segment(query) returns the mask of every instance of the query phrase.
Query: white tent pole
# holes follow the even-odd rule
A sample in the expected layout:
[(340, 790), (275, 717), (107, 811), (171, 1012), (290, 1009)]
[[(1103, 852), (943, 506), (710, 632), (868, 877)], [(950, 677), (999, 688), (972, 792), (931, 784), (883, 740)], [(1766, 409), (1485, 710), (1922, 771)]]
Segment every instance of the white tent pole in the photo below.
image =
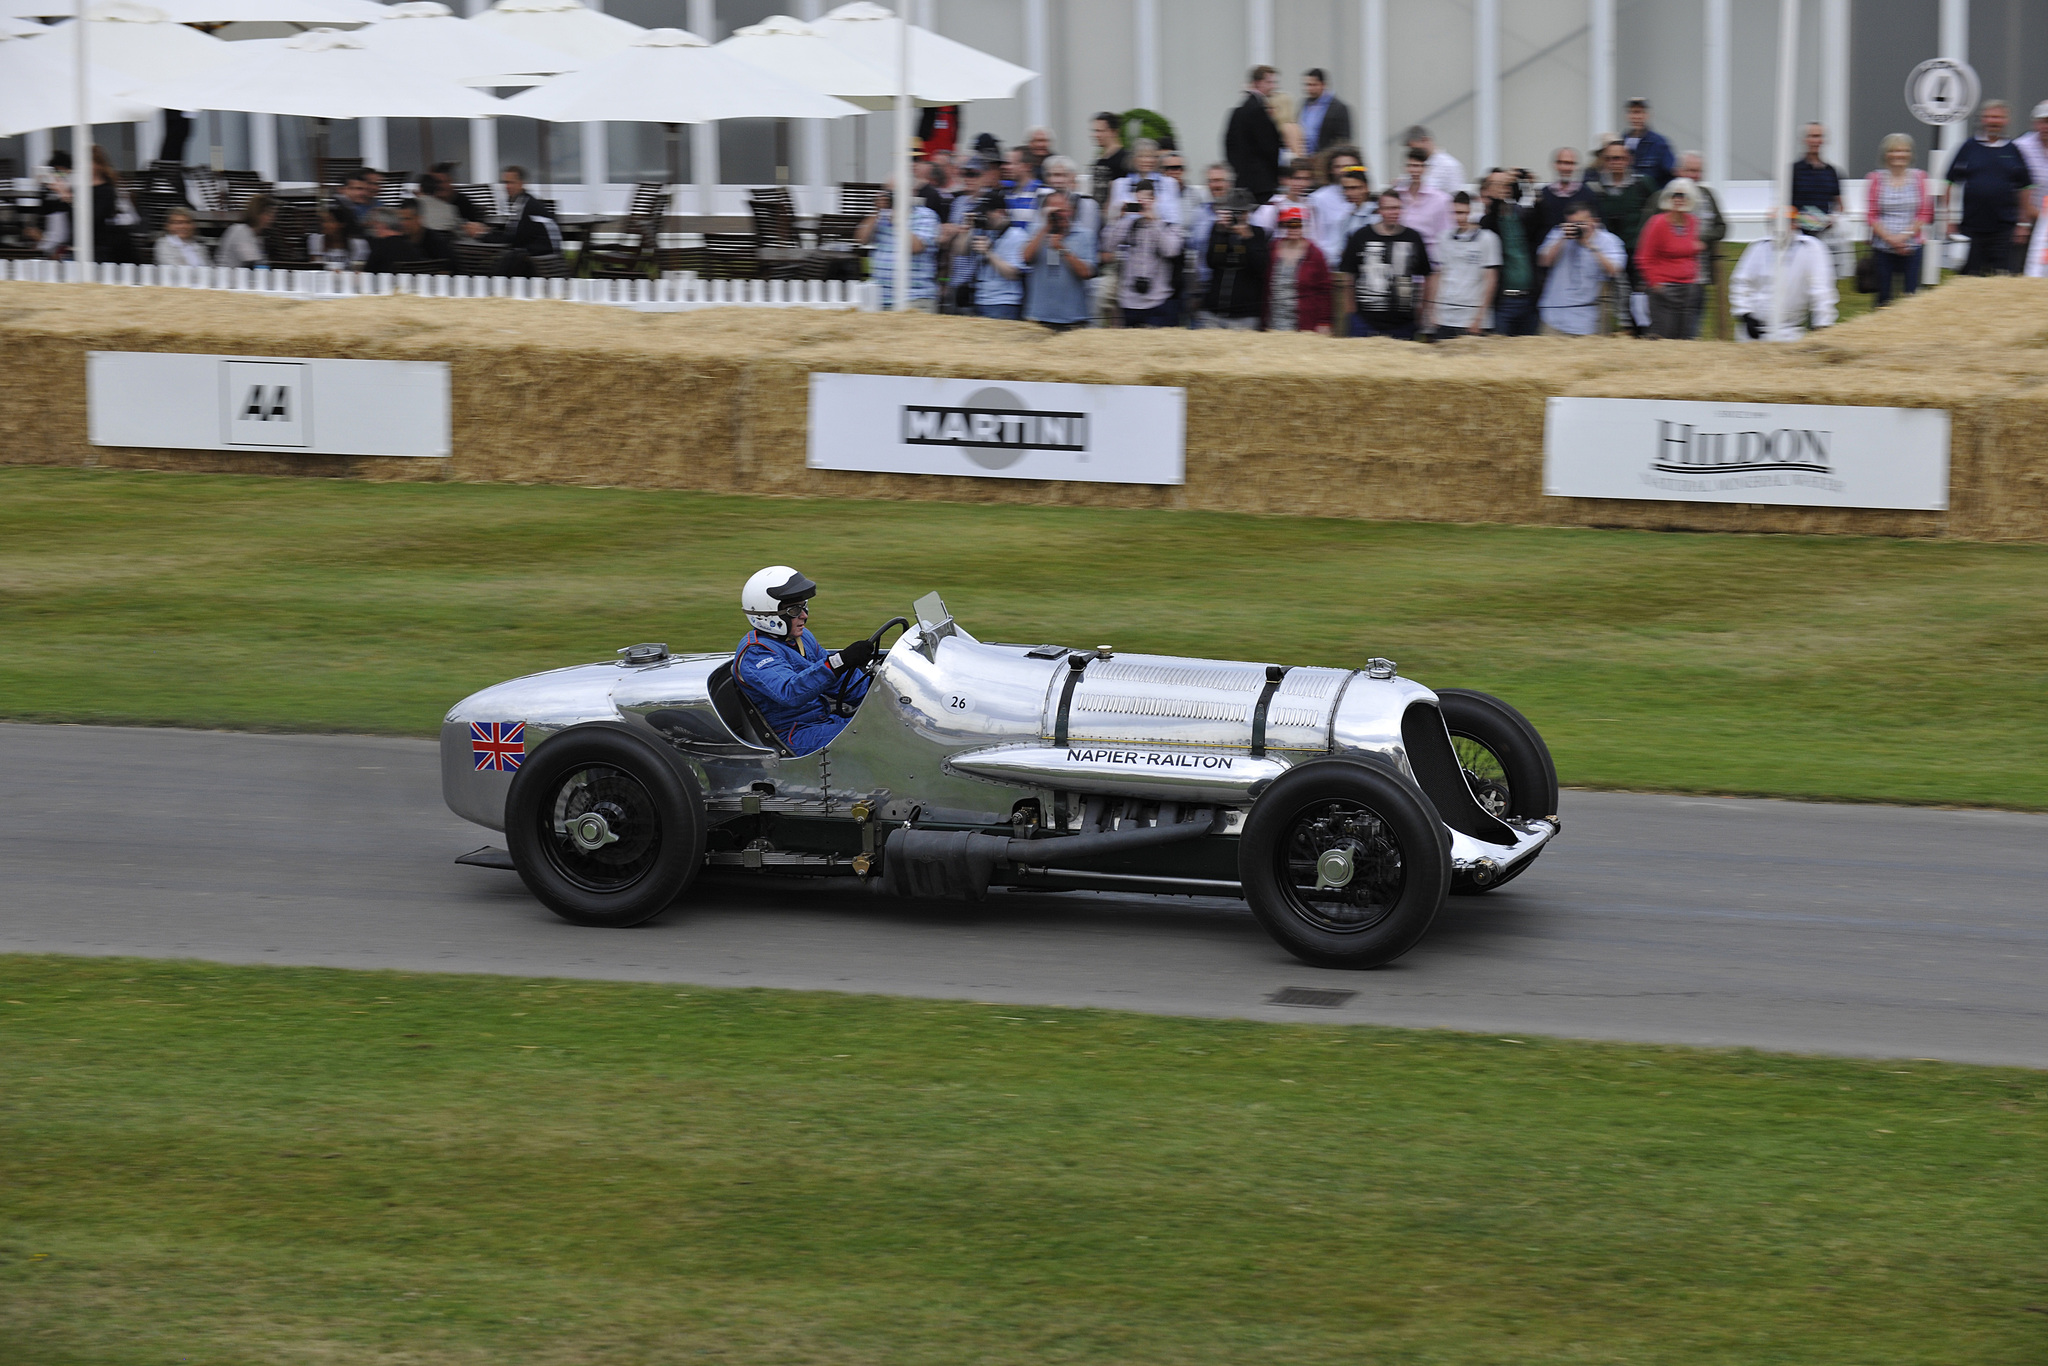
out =
[(1475, 0), (1474, 12), (1475, 147), (1477, 155), (1474, 179), (1483, 184), (1487, 170), (1500, 162), (1500, 35), (1499, 0)]
[(1731, 107), (1731, 0), (1706, 0), (1704, 20), (1705, 69), (1704, 74), (1705, 102), (1704, 167), (1709, 184), (1723, 185), (1730, 177)]
[(1024, 0), (1025, 64), (1038, 74), (1025, 87), (1027, 119), (1031, 126), (1051, 126), (1048, 74), (1050, 44), (1047, 0)]
[(250, 168), (264, 179), (274, 183), (280, 180), (277, 134), (277, 115), (250, 113), (248, 117), (250, 133)]
[[(810, 213), (823, 213), (834, 207), (827, 191), (832, 174), (829, 162), (829, 121), (818, 119), (807, 119), (800, 122), (803, 172), (802, 180), (810, 189)], [(823, 16), (823, 0), (801, 0), (797, 14), (807, 24)]]
[(1380, 183), (1392, 183), (1397, 169), (1384, 164), (1388, 149), (1387, 108), (1388, 71), (1386, 47), (1386, 0), (1360, 0), (1361, 69), (1363, 116), (1363, 148), (1369, 172), (1378, 172), (1382, 177)]
[(907, 16), (899, 14), (899, 85), (895, 107), (895, 147), (892, 162), (895, 168), (893, 266), (894, 311), (908, 311), (910, 307), (910, 245), (914, 198), (911, 179), (911, 143), (914, 131), (912, 119), (911, 25)]
[(1589, 0), (1588, 16), (1589, 54), (1588, 112), (1589, 118), (1588, 144), (1591, 148), (1604, 132), (1613, 131), (1615, 118), (1616, 32), (1616, 0)]
[[(1934, 224), (1922, 253), (1922, 283), (1938, 286), (1950, 235), (1947, 220), (1948, 187), (1944, 175), (1955, 151), (1968, 137), (1969, 121), (1963, 119), (1937, 128), (1930, 139), (1929, 190), (1937, 206)], [(1969, 63), (1970, 0), (1940, 0), (1938, 15), (1938, 56), (1960, 63)]]
[[(1771, 228), (1774, 239), (1779, 231), (1778, 222), (1789, 204), (1791, 191), (1790, 179), (1795, 147), (1795, 101), (1800, 23), (1800, 0), (1780, 0), (1780, 25), (1776, 91), (1774, 154), (1776, 159)], [(1784, 259), (1772, 276), (1771, 336), (1775, 339), (1784, 318)]]
[(1848, 129), (1850, 100), (1849, 0), (1820, 0), (1819, 105), (1826, 136), (1822, 157), (1838, 166), (1848, 165)]
[(71, 231), (74, 259), (80, 268), (79, 280), (88, 280), (95, 257), (94, 173), (92, 153), (92, 130), (90, 109), (88, 40), (91, 21), (82, 14), (74, 20), (76, 113), (72, 133), (72, 190)]
[[(719, 123), (705, 122), (690, 126), (692, 177), (697, 192), (698, 214), (709, 217), (717, 214), (717, 193), (722, 180)], [(687, 29), (709, 43), (719, 41), (715, 0), (687, 0)]]
[(1160, 102), (1160, 32), (1158, 0), (1137, 0), (1134, 7), (1135, 47), (1135, 64), (1134, 83), (1136, 91), (1136, 102), (1140, 107), (1157, 110)]

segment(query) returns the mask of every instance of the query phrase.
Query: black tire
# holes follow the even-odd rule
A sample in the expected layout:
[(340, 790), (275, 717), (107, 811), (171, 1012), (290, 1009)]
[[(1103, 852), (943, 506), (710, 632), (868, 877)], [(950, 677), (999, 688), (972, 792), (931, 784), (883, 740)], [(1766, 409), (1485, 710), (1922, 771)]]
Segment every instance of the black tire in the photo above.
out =
[[(1559, 787), (1554, 761), (1539, 732), (1519, 711), (1497, 697), (1470, 689), (1446, 689), (1438, 691), (1440, 709), (1475, 799), (1492, 814), (1541, 819), (1557, 814)], [(1476, 894), (1506, 885), (1534, 863), (1533, 857), (1516, 864), (1508, 873), (1484, 888), (1463, 877), (1456, 879), (1452, 892), (1462, 895)]]
[(507, 844), (518, 874), (532, 894), (564, 920), (586, 927), (621, 928), (644, 923), (665, 911), (689, 885), (703, 864), (706, 821), (702, 797), (693, 777), (674, 768), (639, 740), (612, 729), (571, 729), (551, 739), (526, 758), (512, 782), (507, 805)]
[[(1451, 879), (1450, 836), (1433, 804), (1413, 783), (1384, 764), (1356, 758), (1331, 758), (1302, 763), (1276, 779), (1253, 806), (1240, 837), (1239, 870), (1246, 901), (1273, 938), (1302, 961), (1322, 968), (1372, 968), (1394, 961), (1421, 940), (1446, 899)], [(1317, 858), (1339, 850), (1352, 860), (1353, 873), (1341, 890), (1316, 893)]]

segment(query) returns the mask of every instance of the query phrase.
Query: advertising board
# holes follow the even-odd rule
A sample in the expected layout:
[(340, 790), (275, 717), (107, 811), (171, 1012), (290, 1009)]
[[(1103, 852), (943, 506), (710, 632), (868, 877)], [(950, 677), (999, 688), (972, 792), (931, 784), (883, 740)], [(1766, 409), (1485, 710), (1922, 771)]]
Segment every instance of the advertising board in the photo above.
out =
[(1948, 506), (1950, 415), (1944, 410), (1781, 404), (1753, 404), (1645, 399), (1553, 398), (1547, 400), (1544, 437), (1544, 491), (1548, 496), (1852, 508), (1946, 510)]
[(450, 377), (446, 362), (259, 357), (93, 351), (87, 353), (88, 434), (92, 445), (443, 458), (451, 454)]
[(829, 373), (810, 375), (807, 463), (811, 468), (891, 473), (1134, 484), (1177, 485), (1185, 482), (1185, 391), (1179, 388), (1075, 384)]

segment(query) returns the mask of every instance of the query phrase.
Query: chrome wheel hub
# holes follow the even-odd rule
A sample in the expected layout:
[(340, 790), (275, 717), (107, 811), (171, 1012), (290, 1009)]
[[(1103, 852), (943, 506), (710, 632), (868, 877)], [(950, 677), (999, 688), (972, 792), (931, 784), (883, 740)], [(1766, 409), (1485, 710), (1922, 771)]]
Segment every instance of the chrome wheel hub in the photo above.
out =
[(1352, 853), (1349, 849), (1337, 848), (1322, 853), (1317, 859), (1316, 868), (1318, 878), (1317, 890), (1341, 888), (1349, 884), (1354, 874), (1354, 865)]
[(566, 832), (574, 845), (585, 852), (593, 852), (617, 841), (619, 837), (612, 829), (605, 815), (598, 811), (589, 811), (568, 822)]

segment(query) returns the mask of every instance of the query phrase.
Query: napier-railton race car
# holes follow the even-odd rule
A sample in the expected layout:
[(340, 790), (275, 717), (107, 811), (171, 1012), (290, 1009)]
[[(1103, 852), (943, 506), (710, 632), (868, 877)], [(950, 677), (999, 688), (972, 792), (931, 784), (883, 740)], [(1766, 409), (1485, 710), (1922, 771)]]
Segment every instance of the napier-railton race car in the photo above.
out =
[(1556, 770), (1540, 734), (1512, 707), (1480, 692), (1426, 689), (1375, 658), (1361, 671), (976, 641), (932, 593), (876, 632), (866, 695), (826, 748), (799, 757), (782, 744), (736, 681), (731, 653), (670, 654), (664, 645), (629, 646), (618, 658), (515, 679), (473, 694), (446, 715), (441, 752), (445, 799), (458, 815), (505, 834), (508, 850), (484, 849), (460, 861), (514, 867), (537, 899), (576, 925), (622, 927), (649, 920), (677, 902), (706, 868), (857, 881), (889, 896), (977, 900), (999, 887), (1242, 897), (1281, 946), (1316, 966), (1368, 967), (1390, 962), (1420, 941), (1450, 892), (1494, 889), (1525, 871), (1559, 830)]

